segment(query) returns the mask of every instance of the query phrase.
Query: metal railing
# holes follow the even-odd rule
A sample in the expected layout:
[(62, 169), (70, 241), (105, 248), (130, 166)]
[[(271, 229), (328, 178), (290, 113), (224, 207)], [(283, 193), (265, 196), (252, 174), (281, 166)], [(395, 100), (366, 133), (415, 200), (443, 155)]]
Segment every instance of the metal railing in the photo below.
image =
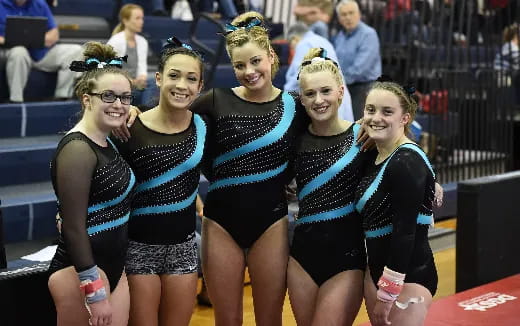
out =
[(380, 37), (383, 62), (383, 72), (395, 78), (403, 84), (413, 83), (420, 93), (421, 107), (417, 119), (425, 131), (420, 141), (435, 167), (440, 182), (444, 183), (501, 173), (511, 170), (513, 165), (513, 127), (519, 113), (514, 98), (514, 84), (499, 82), (507, 79), (510, 72), (494, 70), (494, 60), (502, 45), (501, 34), (504, 27), (510, 25), (515, 17), (520, 17), (520, 6), (516, 8), (509, 7), (497, 9), (477, 7), (476, 1), (466, 0), (457, 0), (446, 6), (443, 1), (434, 1), (434, 6), (429, 8), (426, 1), (410, 1), (411, 9), (393, 13), (393, 19), (385, 19), (385, 8), (364, 14), (366, 19), (377, 31)]

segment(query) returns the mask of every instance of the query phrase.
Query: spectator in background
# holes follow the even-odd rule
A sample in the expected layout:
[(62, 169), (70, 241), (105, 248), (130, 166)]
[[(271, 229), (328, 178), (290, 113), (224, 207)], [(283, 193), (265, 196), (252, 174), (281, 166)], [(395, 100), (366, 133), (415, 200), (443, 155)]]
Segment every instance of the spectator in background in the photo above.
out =
[(520, 30), (518, 23), (514, 23), (503, 30), (503, 45), (500, 51), (496, 55), (494, 62), (494, 69), (500, 72), (499, 77), (499, 85), (508, 87), (512, 85), (513, 87), (516, 98), (516, 103), (520, 105), (520, 52), (519, 48)]
[(338, 61), (343, 72), (346, 84), (349, 90), (352, 100), (352, 106), (355, 120), (360, 119), (363, 114), (364, 104), (366, 96), (372, 84), (382, 73), (382, 64), (380, 52), (380, 45), (378, 36), (375, 30), (361, 21), (361, 13), (358, 4), (353, 0), (341, 0), (336, 7), (338, 18), (342, 28), (335, 37), (333, 43), (338, 57)]
[[(291, 49), (294, 54), (291, 62), (286, 74), (286, 82), (284, 86), (284, 91), (299, 91), (298, 76), (299, 69), (304, 57), (311, 48), (321, 47), (326, 50), (328, 57), (337, 62), (338, 58), (335, 50), (332, 44), (325, 38), (315, 33), (304, 23), (300, 22), (290, 27), (288, 33), (287, 39), (289, 40)], [(345, 120), (353, 121), (352, 105), (349, 90), (345, 88), (341, 105), (339, 108), (339, 117)]]
[(313, 32), (325, 38), (329, 38), (329, 30), (328, 26), (333, 12), (333, 5), (332, 0), (299, 0), (293, 10), (294, 15), (301, 21), (308, 25)]
[(120, 9), (119, 16), (120, 23), (115, 27), (111, 37), (107, 43), (113, 47), (120, 56), (128, 55), (128, 63), (124, 63), (124, 68), (128, 70), (130, 76), (131, 76), (134, 89), (134, 105), (139, 105), (152, 106), (151, 102), (154, 96), (158, 97), (158, 91), (154, 78), (148, 78), (147, 69), (148, 43), (144, 37), (138, 34), (142, 31), (144, 20), (144, 14), (141, 6), (134, 4), (126, 4)]
[(28, 49), (22, 46), (16, 46), (8, 50), (6, 68), (7, 81), (9, 86), (10, 96), (10, 102), (24, 102), (23, 92), (27, 82), (31, 68), (35, 68), (46, 72), (58, 72), (56, 88), (54, 95), (56, 99), (67, 99), (72, 96), (74, 79), (76, 73), (69, 70), (69, 66), (70, 62), (81, 57), (82, 49), (81, 45), (71, 44), (56, 44), (59, 39), (59, 32), (53, 16), (46, 2), (42, 0), (0, 0), (0, 44), (5, 44), (5, 38), (6, 16), (18, 16), (47, 17), (47, 30), (45, 36), (45, 43), (43, 48), (34, 48)]
[(520, 27), (517, 22), (504, 29), (503, 34), (503, 45), (500, 52), (496, 55), (494, 63), (494, 68), (499, 71), (518, 72), (520, 69), (520, 54), (519, 49)]

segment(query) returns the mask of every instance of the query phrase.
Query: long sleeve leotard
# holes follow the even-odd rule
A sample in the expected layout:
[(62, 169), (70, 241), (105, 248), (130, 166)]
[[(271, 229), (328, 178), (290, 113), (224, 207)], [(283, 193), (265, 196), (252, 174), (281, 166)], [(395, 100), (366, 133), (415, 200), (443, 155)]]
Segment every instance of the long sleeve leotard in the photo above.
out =
[(51, 176), (53, 185), (58, 201), (59, 213), (63, 220), (62, 231), (59, 238), (57, 251), (51, 262), (49, 270), (51, 273), (66, 267), (73, 265), (78, 272), (96, 265), (105, 272), (109, 281), (111, 290), (115, 289), (123, 271), (128, 243), (127, 228), (127, 222), (129, 218), (131, 199), (135, 182), (134, 174), (128, 165), (110, 144), (106, 147), (99, 146), (82, 133), (78, 132), (68, 133), (60, 142), (55, 155), (51, 163)]
[(369, 267), (372, 280), (376, 283), (381, 275), (385, 266), (395, 271), (406, 274), (405, 282), (416, 283), (423, 285), (434, 295), (437, 287), (437, 274), (431, 249), (428, 242), (428, 227), (433, 222), (432, 209), (434, 194), (434, 174), (431, 166), (423, 151), (416, 144), (403, 144), (393, 154), (380, 164), (371, 164), (359, 185), (356, 195), (358, 201), (356, 208), (363, 217), (363, 227), (365, 231), (368, 260)]

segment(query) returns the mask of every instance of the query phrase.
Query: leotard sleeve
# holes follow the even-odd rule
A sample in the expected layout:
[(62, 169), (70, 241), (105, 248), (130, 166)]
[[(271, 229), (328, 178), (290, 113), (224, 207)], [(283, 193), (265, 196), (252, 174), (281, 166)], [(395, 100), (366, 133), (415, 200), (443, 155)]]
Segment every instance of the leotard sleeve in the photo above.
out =
[(89, 239), (86, 228), (87, 213), (89, 202), (89, 195), (92, 176), (97, 164), (97, 156), (86, 142), (79, 140), (73, 140), (63, 146), (56, 159), (56, 171), (57, 195), (60, 205), (60, 214), (63, 220), (62, 227), (62, 235), (72, 263), (78, 272), (89, 268), (95, 265)]
[(214, 89), (212, 89), (201, 95), (194, 101), (190, 107), (190, 110), (195, 113), (202, 115), (208, 116), (212, 116), (212, 115), (214, 108)]
[(390, 184), (389, 189), (389, 194), (392, 201), (391, 204), (394, 215), (392, 220), (393, 230), (391, 237), (391, 254), (386, 265), (393, 270), (402, 273), (406, 273), (414, 248), (415, 234), (417, 226), (417, 217), (421, 206), (423, 202), (426, 190), (426, 185), (430, 171), (418, 154), (412, 151), (403, 150), (394, 156), (388, 166), (388, 175)]

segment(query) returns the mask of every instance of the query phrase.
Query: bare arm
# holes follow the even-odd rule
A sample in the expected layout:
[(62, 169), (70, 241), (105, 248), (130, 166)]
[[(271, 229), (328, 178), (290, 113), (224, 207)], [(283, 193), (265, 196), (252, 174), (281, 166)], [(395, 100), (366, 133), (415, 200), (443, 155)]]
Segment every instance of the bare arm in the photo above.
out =
[(5, 43), (5, 39), (4, 36), (0, 36), (0, 45)]
[(59, 39), (59, 33), (58, 28), (53, 28), (46, 32), (45, 37), (45, 47), (49, 48), (53, 46)]

